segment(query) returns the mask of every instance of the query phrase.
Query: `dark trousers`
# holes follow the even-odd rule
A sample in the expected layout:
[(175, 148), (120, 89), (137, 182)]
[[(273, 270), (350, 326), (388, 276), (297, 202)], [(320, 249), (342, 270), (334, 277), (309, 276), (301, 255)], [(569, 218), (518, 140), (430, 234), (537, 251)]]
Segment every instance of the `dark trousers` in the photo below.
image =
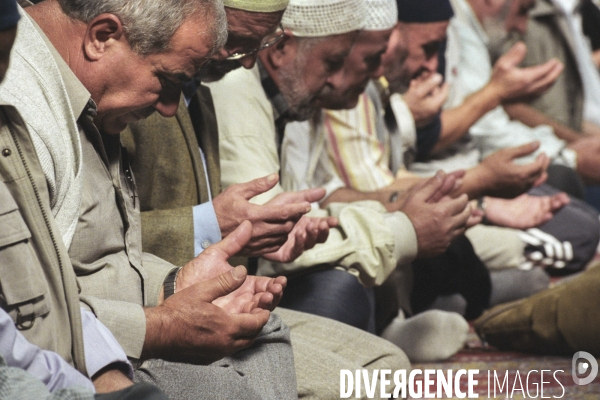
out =
[(288, 278), (288, 283), (279, 306), (336, 320), (366, 331), (375, 332), (374, 311), (374, 297), (373, 290), (364, 287), (355, 276), (345, 271), (333, 269), (313, 272), (301, 276)]
[(458, 293), (466, 300), (467, 304), (465, 316), (467, 320), (475, 319), (489, 306), (491, 291), (491, 284), (488, 270), (475, 253), (470, 241), (464, 235), (457, 238), (450, 246), (446, 252), (438, 256), (431, 258), (418, 259), (413, 262), (413, 273), (414, 279), (411, 300), (412, 309), (415, 314), (427, 310), (433, 303), (438, 296), (444, 296)]

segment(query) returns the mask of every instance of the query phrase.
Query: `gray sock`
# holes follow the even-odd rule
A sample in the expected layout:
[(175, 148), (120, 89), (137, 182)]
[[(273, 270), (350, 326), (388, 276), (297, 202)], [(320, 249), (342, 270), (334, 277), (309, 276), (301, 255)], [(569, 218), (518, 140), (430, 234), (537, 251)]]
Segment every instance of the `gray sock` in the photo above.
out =
[(444, 360), (452, 356), (464, 346), (469, 328), (467, 321), (457, 313), (437, 310), (429, 310), (408, 319), (404, 319), (402, 314), (394, 320), (382, 333), (382, 337), (399, 346), (406, 354), (412, 362), (428, 362)]
[(490, 306), (492, 306), (530, 296), (549, 287), (550, 278), (542, 268), (536, 267), (530, 270), (510, 269), (493, 271), (489, 272), (492, 285), (492, 291), (490, 301)]

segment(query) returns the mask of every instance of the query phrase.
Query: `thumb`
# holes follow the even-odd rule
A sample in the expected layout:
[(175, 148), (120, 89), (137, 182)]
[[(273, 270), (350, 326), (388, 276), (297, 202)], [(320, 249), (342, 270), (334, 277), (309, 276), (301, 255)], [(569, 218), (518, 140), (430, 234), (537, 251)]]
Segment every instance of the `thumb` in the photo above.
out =
[[(501, 58), (502, 67), (509, 67), (518, 66), (524, 59), (527, 52), (527, 46), (522, 42), (518, 42), (509, 49)], [(506, 63), (506, 65), (503, 64)]]
[(256, 196), (269, 190), (275, 186), (279, 180), (279, 175), (275, 173), (261, 178), (258, 178), (246, 183), (240, 184), (241, 188), (240, 187), (241, 195), (247, 200), (248, 200)]
[(219, 242), (211, 246), (220, 251), (225, 253), (227, 259), (239, 253), (250, 240), (252, 236), (252, 225), (249, 221), (245, 220), (232, 232)]
[(430, 75), (430, 76), (420, 83), (417, 89), (417, 93), (422, 97), (428, 95), (437, 87), (442, 83), (443, 79), (442, 75), (438, 73), (435, 73)]
[(415, 193), (414, 197), (418, 198), (422, 201), (425, 202), (432, 197), (432, 195), (438, 191), (440, 187), (444, 184), (445, 180), (445, 173), (441, 170), (439, 170), (434, 177), (424, 181), (415, 186)]
[(243, 266), (238, 266), (210, 280), (194, 284), (190, 289), (195, 290), (199, 292), (197, 297), (200, 301), (212, 303), (216, 299), (225, 296), (239, 288), (245, 281), (247, 276), (247, 269)]
[(535, 141), (519, 146), (506, 149), (510, 159), (514, 159), (528, 155), (534, 152), (538, 149), (540, 145), (540, 141)]

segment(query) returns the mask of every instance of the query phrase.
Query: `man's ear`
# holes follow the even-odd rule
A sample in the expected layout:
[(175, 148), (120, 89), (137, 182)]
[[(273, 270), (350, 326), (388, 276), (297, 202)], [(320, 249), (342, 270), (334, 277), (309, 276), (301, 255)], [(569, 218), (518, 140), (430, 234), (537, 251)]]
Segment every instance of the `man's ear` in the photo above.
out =
[(105, 13), (98, 16), (88, 23), (86, 33), (84, 38), (83, 47), (85, 55), (89, 60), (98, 61), (105, 53), (108, 47), (124, 38), (124, 32), (121, 20), (114, 14)]
[(297, 50), (298, 42), (297, 38), (286, 31), (286, 34), (283, 39), (274, 45), (269, 48), (265, 55), (267, 60), (272, 66), (273, 68), (277, 69), (286, 64), (295, 58)]

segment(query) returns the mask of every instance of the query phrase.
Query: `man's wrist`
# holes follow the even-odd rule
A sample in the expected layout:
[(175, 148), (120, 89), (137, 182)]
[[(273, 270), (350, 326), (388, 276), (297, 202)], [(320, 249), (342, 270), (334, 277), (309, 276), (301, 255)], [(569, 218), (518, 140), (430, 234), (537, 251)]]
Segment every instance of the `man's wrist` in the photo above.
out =
[(478, 100), (479, 104), (485, 105), (485, 109), (489, 112), (501, 104), (504, 100), (501, 88), (495, 85), (494, 81), (490, 81), (490, 83), (483, 88), (480, 93), (480, 97)]
[(176, 291), (176, 284), (177, 278), (182, 267), (172, 269), (165, 279), (163, 286), (163, 301), (173, 295)]

